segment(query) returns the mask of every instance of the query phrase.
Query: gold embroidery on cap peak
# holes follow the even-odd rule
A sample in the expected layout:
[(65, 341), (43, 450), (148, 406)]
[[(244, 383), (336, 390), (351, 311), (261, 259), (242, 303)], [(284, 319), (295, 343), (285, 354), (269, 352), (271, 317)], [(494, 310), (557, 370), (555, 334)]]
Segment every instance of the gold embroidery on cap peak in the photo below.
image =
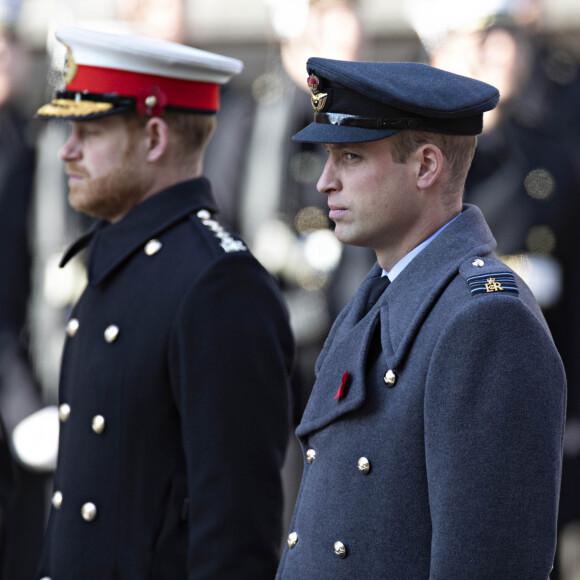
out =
[(53, 117), (84, 116), (106, 112), (114, 108), (112, 103), (88, 101), (75, 101), (68, 99), (55, 99), (49, 104), (43, 106), (37, 111), (37, 115)]

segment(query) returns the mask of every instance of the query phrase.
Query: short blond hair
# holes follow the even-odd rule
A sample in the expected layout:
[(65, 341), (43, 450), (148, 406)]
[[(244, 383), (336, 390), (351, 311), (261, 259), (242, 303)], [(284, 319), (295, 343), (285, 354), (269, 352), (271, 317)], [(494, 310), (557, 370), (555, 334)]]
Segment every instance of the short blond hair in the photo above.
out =
[(448, 165), (448, 174), (445, 192), (450, 196), (459, 191), (463, 192), (466, 178), (473, 159), (477, 143), (477, 137), (472, 135), (464, 136), (412, 130), (403, 130), (391, 137), (392, 141), (392, 156), (395, 163), (404, 164), (411, 153), (415, 152), (420, 146), (429, 143), (433, 144), (439, 148), (447, 161)]

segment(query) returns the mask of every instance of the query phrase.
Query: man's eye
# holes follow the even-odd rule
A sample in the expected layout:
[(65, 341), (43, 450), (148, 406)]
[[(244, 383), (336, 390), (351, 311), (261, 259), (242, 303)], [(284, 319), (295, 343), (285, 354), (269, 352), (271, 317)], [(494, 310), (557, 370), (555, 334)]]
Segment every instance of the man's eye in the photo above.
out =
[(351, 152), (349, 152), (345, 153), (345, 155), (348, 160), (355, 160), (359, 158), (359, 156)]
[(90, 137), (97, 134), (98, 132), (98, 128), (94, 127), (82, 127), (77, 130), (79, 137), (83, 138)]

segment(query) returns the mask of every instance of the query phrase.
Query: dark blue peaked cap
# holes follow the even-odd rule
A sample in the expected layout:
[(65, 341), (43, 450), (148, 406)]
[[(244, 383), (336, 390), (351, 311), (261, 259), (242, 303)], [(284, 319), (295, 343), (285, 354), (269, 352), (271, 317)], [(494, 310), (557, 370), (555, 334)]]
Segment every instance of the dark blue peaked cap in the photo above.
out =
[(310, 58), (307, 63), (308, 85), (311, 91), (312, 104), (315, 110), (313, 122), (293, 137), (294, 141), (328, 143), (346, 143), (373, 141), (388, 137), (402, 130), (409, 129), (459, 135), (476, 135), (482, 132), (483, 113), (494, 108), (499, 101), (499, 92), (495, 87), (477, 80), (455, 74), (420, 63), (395, 63), (338, 61), (320, 58)]

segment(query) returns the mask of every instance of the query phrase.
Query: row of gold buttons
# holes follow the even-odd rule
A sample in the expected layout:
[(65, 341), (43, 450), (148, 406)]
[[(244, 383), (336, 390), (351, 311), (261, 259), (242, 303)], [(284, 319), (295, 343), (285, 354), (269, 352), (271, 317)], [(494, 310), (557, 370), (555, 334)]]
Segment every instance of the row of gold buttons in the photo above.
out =
[[(152, 256), (158, 253), (163, 247), (162, 243), (157, 239), (150, 239), (144, 247), (144, 253), (148, 256)], [(67, 335), (72, 338), (76, 335), (80, 327), (79, 319), (73, 318), (67, 322), (66, 331)], [(119, 333), (119, 328), (115, 325), (110, 325), (105, 331), (105, 339), (109, 342), (113, 342), (117, 337)]]
[[(365, 475), (370, 472), (370, 461), (365, 457), (360, 457), (357, 463), (357, 466), (360, 472)], [(336, 541), (334, 545), (334, 551), (336, 556), (342, 559), (347, 556), (347, 550), (345, 545), (340, 541)], [(296, 531), (289, 534), (287, 541), (289, 549), (293, 549), (297, 545), (299, 537)], [(310, 465), (316, 460), (316, 450), (312, 449), (307, 449), (306, 456), (307, 461)]]
[[(90, 522), (94, 521), (98, 514), (97, 506), (91, 502), (85, 502), (81, 508), (81, 516), (85, 521)], [(106, 424), (105, 418), (101, 415), (95, 415), (92, 420), (91, 425), (94, 432), (101, 435), (104, 432)], [(108, 343), (112, 343), (118, 338), (120, 330), (117, 325), (109, 325), (104, 332), (104, 338)], [(73, 318), (68, 321), (66, 328), (67, 335), (71, 338), (75, 337), (80, 328), (80, 323), (78, 319)], [(144, 251), (148, 256), (152, 256), (161, 250), (162, 244), (157, 240), (153, 239), (146, 244)], [(71, 412), (70, 404), (64, 403), (59, 406), (59, 419), (63, 424), (70, 418)], [(52, 499), (52, 504), (55, 510), (61, 509), (64, 499), (62, 492), (58, 490), (54, 492)], [(50, 580), (50, 578), (46, 577), (41, 580)]]
[[(337, 540), (334, 544), (334, 551), (335, 555), (342, 559), (347, 557), (347, 549), (343, 542)], [(289, 549), (293, 549), (297, 545), (299, 538), (297, 532), (292, 532), (288, 537), (288, 541), (287, 539)]]
[[(105, 430), (106, 424), (105, 418), (101, 415), (95, 415), (91, 421), (91, 425), (94, 432), (98, 434), (102, 434)], [(60, 405), (58, 410), (59, 414), (59, 419), (61, 423), (65, 423), (69, 420), (71, 413), (71, 408), (69, 404), (65, 403)]]
[[(95, 504), (91, 502), (87, 502), (81, 506), (81, 516), (85, 521), (90, 522), (95, 520), (98, 512)], [(64, 498), (62, 492), (57, 490), (53, 494), (51, 502), (55, 510), (60, 510), (63, 504)]]
[[(357, 463), (357, 466), (360, 472), (365, 475), (370, 472), (370, 464), (369, 460), (365, 457), (360, 457)], [(309, 464), (312, 464), (316, 458), (316, 451), (313, 449), (308, 449), (306, 453), (306, 459)]]
[[(104, 339), (109, 343), (113, 343), (118, 338), (120, 331), (119, 326), (112, 324), (105, 329), (104, 334)], [(80, 328), (80, 323), (78, 319), (73, 318), (68, 321), (66, 328), (67, 335), (71, 338), (75, 337), (78, 332)]]

